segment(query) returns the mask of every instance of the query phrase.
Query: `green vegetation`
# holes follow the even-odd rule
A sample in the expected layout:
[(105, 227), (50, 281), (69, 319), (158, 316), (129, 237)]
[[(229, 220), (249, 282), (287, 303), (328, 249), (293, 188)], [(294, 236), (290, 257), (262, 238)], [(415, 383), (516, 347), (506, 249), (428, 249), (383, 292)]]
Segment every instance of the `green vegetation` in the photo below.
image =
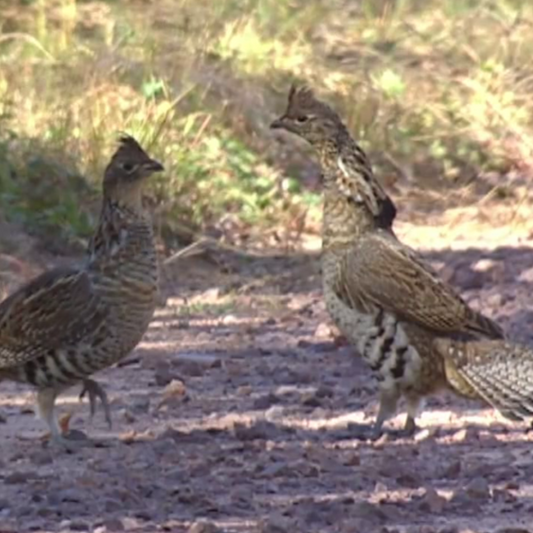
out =
[(282, 111), (290, 81), (309, 82), (340, 111), (383, 175), (407, 174), (414, 183), (430, 174), (435, 185), (459, 187), (489, 170), (504, 175), (510, 168), (528, 166), (531, 157), (533, 46), (533, 4), (525, 0), (312, 0), (169, 0), (147, 1), (0, 0), (0, 211), (5, 218), (23, 223), (29, 231), (73, 243), (85, 241), (95, 220), (100, 177), (118, 131), (134, 134), (165, 162), (167, 171), (153, 182), (150, 194), (162, 236), (171, 243), (207, 228), (216, 228), (229, 239), (236, 228), (248, 237), (281, 235), (291, 240), (318, 218), (318, 196), (309, 187), (309, 168), (306, 146), (292, 138), (280, 144), (267, 127), (274, 114)]

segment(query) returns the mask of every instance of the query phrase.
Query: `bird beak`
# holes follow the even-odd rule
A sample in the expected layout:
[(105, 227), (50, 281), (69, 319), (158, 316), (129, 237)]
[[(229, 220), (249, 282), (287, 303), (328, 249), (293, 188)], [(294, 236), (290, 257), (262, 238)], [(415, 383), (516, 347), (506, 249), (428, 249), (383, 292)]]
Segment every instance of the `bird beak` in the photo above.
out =
[(148, 162), (144, 163), (144, 169), (151, 172), (157, 172), (164, 171), (164, 168), (162, 164), (155, 160), (151, 160)]
[(284, 118), (286, 117), (280, 117), (272, 122), (270, 126), (271, 129), (281, 129), (285, 128), (284, 122)]

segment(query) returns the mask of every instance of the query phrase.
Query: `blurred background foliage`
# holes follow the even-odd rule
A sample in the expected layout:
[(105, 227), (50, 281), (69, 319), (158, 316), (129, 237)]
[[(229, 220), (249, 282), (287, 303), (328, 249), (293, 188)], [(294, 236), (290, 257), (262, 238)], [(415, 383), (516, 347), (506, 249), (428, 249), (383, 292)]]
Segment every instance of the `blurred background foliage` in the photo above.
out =
[(160, 239), (171, 249), (189, 243), (201, 232), (236, 243), (251, 242), (297, 246), (302, 233), (317, 231), (320, 216), (319, 170), (304, 142), (269, 131), (269, 122), (284, 109), (290, 81), (307, 82), (334, 105), (373, 160), (378, 174), (406, 202), (415, 195), (420, 209), (476, 202), (488, 196), (504, 201), (517, 201), (526, 189), (532, 153), (533, 101), (533, 3), (527, 0), (112, 0), (0, 0), (0, 215), (46, 241), (49, 246), (83, 246), (97, 218), (101, 175), (119, 131), (134, 135), (165, 163), (166, 172), (152, 181), (147, 201), (154, 212)]

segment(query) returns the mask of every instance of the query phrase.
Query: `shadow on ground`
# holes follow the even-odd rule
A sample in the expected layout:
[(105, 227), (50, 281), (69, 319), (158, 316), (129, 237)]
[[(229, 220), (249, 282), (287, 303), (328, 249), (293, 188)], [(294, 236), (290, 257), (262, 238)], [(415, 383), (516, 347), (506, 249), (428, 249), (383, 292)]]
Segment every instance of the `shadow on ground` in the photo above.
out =
[[(3, 529), (18, 531), (186, 531), (191, 522), (203, 518), (230, 532), (375, 532), (458, 531), (490, 532), (532, 521), (532, 436), (523, 425), (508, 424), (483, 405), (446, 395), (431, 398), (419, 421), (421, 429), (414, 439), (383, 438), (375, 442), (356, 440), (353, 431), (372, 422), (376, 411), (376, 388), (371, 373), (350, 347), (337, 344), (321, 299), (318, 256), (314, 254), (285, 259), (251, 260), (233, 273), (223, 273), (213, 264), (195, 260), (181, 263), (166, 289), (167, 307), (160, 309), (142, 346), (120, 366), (99, 375), (111, 397), (115, 426), (108, 432), (100, 412), (89, 427), (87, 405), (79, 405), (74, 392), (66, 395), (60, 409), (76, 412), (70, 425), (104, 441), (106, 446), (65, 454), (42, 446), (39, 437), (44, 428), (31, 414), (31, 396), (23, 386), (2, 382), (0, 409), (4, 422), (0, 426), (0, 523)], [(529, 340), (530, 305), (529, 301), (533, 255), (527, 247), (433, 252), (426, 257), (473, 303), (524, 340)], [(404, 415), (399, 413), (389, 427), (400, 428)]]

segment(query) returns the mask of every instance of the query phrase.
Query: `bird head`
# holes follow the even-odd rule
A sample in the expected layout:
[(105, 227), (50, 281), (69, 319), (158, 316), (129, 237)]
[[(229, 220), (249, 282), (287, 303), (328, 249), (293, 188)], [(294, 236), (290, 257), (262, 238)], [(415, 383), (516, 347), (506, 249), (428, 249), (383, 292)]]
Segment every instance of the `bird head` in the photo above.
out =
[(285, 113), (280, 117), (272, 122), (271, 128), (276, 129), (284, 129), (298, 135), (306, 140), (313, 145), (319, 146), (324, 142), (336, 136), (339, 131), (344, 131), (345, 128), (336, 112), (327, 104), (316, 99), (312, 90), (305, 86), (298, 88), (292, 84), (289, 94), (287, 107)]
[(271, 124), (271, 128), (285, 129), (307, 140), (323, 156), (331, 163), (335, 170), (323, 173), (324, 184), (333, 186), (338, 192), (357, 205), (364, 205), (379, 226), (390, 227), (396, 215), (396, 209), (392, 201), (374, 176), (371, 165), (365, 153), (351, 137), (339, 116), (330, 106), (316, 98), (312, 90), (306, 87), (297, 88), (292, 84), (289, 94), (287, 107), (285, 113)]
[(140, 203), (142, 186), (146, 179), (154, 173), (159, 172), (164, 170), (163, 165), (149, 156), (135, 139), (128, 135), (122, 135), (119, 139), (119, 145), (111, 159), (105, 171), (104, 178), (104, 194), (120, 202), (131, 203)]

